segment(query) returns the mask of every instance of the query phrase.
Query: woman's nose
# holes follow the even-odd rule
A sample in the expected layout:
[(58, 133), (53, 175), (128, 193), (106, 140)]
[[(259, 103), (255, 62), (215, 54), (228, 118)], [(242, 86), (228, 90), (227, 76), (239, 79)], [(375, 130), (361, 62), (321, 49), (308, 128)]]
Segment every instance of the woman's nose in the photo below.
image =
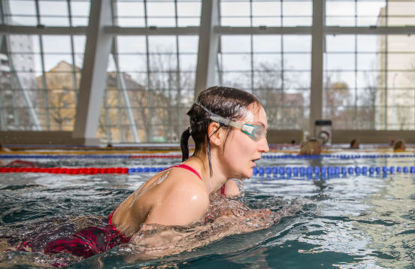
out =
[(262, 152), (268, 152), (269, 150), (269, 146), (266, 138), (262, 139), (259, 142), (259, 151)]

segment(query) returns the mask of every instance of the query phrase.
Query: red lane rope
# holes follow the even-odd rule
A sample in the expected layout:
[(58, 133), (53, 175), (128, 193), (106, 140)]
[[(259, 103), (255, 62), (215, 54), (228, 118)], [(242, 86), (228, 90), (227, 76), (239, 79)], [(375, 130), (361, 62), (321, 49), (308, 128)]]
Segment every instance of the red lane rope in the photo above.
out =
[(96, 168), (92, 167), (88, 168), (62, 168), (58, 167), (50, 168), (28, 167), (0, 167), (0, 173), (41, 173), (64, 174), (128, 174), (129, 169), (123, 167), (101, 168)]

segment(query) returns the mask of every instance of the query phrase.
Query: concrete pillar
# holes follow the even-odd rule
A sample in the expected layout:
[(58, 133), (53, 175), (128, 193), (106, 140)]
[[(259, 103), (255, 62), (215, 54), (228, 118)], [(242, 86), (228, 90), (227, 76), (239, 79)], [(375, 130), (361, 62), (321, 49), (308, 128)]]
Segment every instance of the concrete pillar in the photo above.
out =
[(219, 39), (219, 35), (215, 31), (215, 26), (219, 25), (218, 4), (218, 0), (202, 0), (202, 10), (199, 37), (198, 55), (195, 85), (195, 99), (199, 93), (199, 92), (211, 86), (214, 86), (215, 80), (215, 69), (217, 57)]
[(323, 113), (323, 64), (324, 42), (324, 38), (325, 34), (324, 31), (325, 27), (324, 22), (325, 11), (324, 13), (325, 5), (324, 7), (325, 1), (323, 0), (313, 0), (313, 15), (312, 38), (312, 53), (311, 76), (310, 108), (309, 129), (310, 134), (314, 134), (314, 124), (315, 120), (322, 119)]
[(86, 45), (79, 92), (77, 101), (76, 116), (73, 134), (73, 138), (83, 141), (85, 145), (92, 145), (100, 143), (96, 137), (103, 97), (106, 86), (107, 74), (107, 68), (111, 49), (112, 35), (104, 33), (104, 25), (111, 25), (111, 0), (95, 0), (91, 2), (89, 22), (87, 33)]

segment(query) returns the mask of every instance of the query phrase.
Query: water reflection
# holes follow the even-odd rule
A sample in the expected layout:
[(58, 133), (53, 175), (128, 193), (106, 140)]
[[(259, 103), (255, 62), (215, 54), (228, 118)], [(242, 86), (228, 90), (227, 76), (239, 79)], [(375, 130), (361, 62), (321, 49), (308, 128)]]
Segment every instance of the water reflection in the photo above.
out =
[[(135, 259), (133, 247), (124, 245), (102, 254), (72, 265), (73, 268), (151, 267), (164, 266), (168, 268), (176, 266), (183, 268), (195, 266), (199, 268), (255, 266), (274, 268), (294, 267), (301, 268), (339, 267), (348, 268), (414, 268), (415, 228), (415, 193), (413, 174), (390, 174), (383, 177), (356, 175), (332, 179), (321, 176), (311, 179), (297, 180), (268, 177), (258, 177), (245, 181), (246, 196), (242, 201), (251, 209), (269, 208), (274, 214), (294, 203), (301, 205), (301, 210), (292, 217), (285, 218), (277, 224), (271, 222), (265, 229), (243, 234), (228, 236), (222, 232), (227, 228), (236, 229), (241, 225), (256, 227), (259, 218), (245, 223), (236, 217), (246, 214), (245, 209), (230, 202), (227, 208), (212, 208), (211, 214), (213, 221), (219, 218), (221, 209), (223, 214), (230, 209), (234, 217), (222, 222), (207, 222), (205, 230), (191, 226), (186, 232), (190, 241), (173, 237), (184, 247), (194, 242), (201, 245), (195, 249), (166, 257), (145, 261)], [(0, 246), (6, 247), (12, 236), (20, 240), (29, 236), (34, 229), (53, 230), (53, 217), (64, 221), (81, 215), (107, 216), (115, 206), (140, 185), (149, 175), (97, 175), (91, 176), (24, 174), (0, 174), (0, 214), (1, 218), (0, 235)], [(350, 159), (346, 160), (315, 158), (309, 159), (265, 160), (259, 165), (270, 166), (324, 167), (331, 166), (407, 166), (414, 165), (414, 160), (407, 158), (381, 159)], [(39, 261), (47, 262), (48, 257), (40, 253), (11, 252), (0, 254), (0, 267), (20, 266), (33, 267), (39, 266)], [(214, 242), (205, 240), (213, 228), (221, 238)], [(152, 232), (168, 228), (152, 227), (143, 236), (152, 236)], [(141, 243), (144, 250), (153, 243), (144, 239)], [(55, 258), (63, 262), (70, 259), (65, 255)], [(130, 165), (127, 161), (123, 160), (123, 164)], [(176, 233), (182, 230), (173, 228)]]

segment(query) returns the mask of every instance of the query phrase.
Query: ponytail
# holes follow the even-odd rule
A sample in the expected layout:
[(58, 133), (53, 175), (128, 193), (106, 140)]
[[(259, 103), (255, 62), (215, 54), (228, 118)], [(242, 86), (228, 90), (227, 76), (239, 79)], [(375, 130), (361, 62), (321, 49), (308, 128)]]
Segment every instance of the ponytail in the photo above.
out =
[(189, 127), (182, 133), (180, 143), (182, 154), (182, 161), (188, 160), (189, 156), (188, 141), (191, 134), (190, 127)]
[(212, 170), (211, 158), (210, 147), (210, 138), (208, 133), (207, 135), (207, 147), (208, 157), (209, 167), (210, 175), (211, 177), (213, 173)]

